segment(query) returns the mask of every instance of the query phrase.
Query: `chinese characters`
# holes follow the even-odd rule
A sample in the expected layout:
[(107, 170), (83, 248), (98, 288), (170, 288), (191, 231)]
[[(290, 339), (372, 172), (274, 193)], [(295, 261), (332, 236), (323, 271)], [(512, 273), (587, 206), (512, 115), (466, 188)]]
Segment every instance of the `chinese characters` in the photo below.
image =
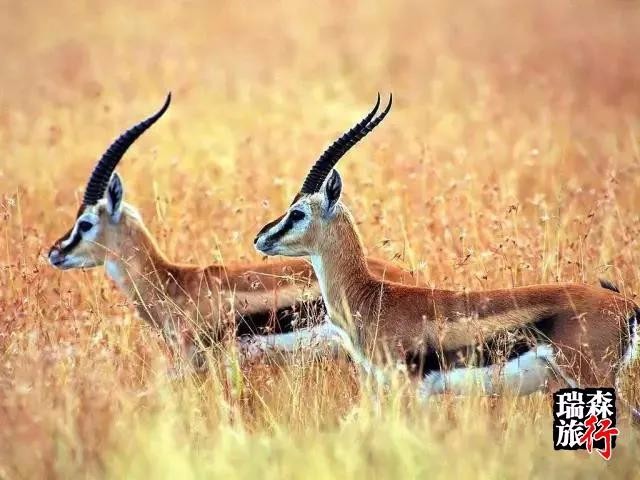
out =
[(594, 450), (606, 460), (610, 459), (616, 444), (616, 439), (620, 431), (615, 427), (616, 421), (615, 390), (611, 388), (592, 388), (582, 389), (572, 388), (570, 389), (562, 389), (554, 393), (553, 416), (553, 432), (554, 450), (570, 450), (585, 449), (590, 453)]

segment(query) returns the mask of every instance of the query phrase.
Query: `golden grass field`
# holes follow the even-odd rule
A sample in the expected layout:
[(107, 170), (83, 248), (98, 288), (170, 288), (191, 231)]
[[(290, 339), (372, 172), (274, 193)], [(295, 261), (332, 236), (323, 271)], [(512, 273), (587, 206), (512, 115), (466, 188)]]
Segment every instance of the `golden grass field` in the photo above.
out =
[[(375, 414), (347, 362), (310, 361), (302, 356), (244, 371), (230, 392), (214, 373), (204, 379), (175, 383), (166, 379), (167, 360), (160, 335), (142, 322), (101, 270), (59, 272), (43, 258), (51, 243), (70, 227), (94, 161), (118, 133), (157, 109), (170, 89), (175, 99), (167, 115), (133, 147), (118, 169), (125, 181), (127, 200), (137, 206), (165, 252), (174, 260), (199, 263), (261, 261), (251, 242), (258, 229), (285, 209), (311, 163), (328, 143), (369, 109), (377, 91), (394, 93), (395, 105), (387, 120), (340, 164), (347, 202), (358, 219), (369, 253), (414, 270), (421, 280), (440, 288), (477, 289), (563, 281), (595, 283), (600, 276), (616, 281), (632, 299), (640, 292), (640, 4), (630, 1), (432, 1), (211, 2), (195, 1), (25, 2), (0, 1), (0, 411), (0, 479), (43, 478), (550, 478), (638, 478), (640, 474), (640, 434), (620, 418), (621, 437), (609, 464), (593, 454), (553, 451), (549, 397), (542, 394), (524, 398), (441, 398), (419, 407), (401, 383), (385, 398), (381, 413)], [(640, 374), (630, 373), (624, 394), (640, 403)]]

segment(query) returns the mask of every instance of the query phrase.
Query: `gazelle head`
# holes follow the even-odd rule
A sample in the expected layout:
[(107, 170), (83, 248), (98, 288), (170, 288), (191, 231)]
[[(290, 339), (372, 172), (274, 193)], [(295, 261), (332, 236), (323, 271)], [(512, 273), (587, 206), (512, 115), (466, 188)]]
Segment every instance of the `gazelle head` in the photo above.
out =
[(333, 168), (344, 154), (379, 124), (388, 113), (392, 105), (392, 95), (384, 110), (376, 117), (380, 104), (380, 94), (373, 109), (363, 119), (326, 149), (316, 162), (307, 176), (301, 189), (288, 209), (282, 216), (264, 226), (255, 237), (254, 244), (257, 250), (267, 255), (302, 256), (314, 255), (321, 247), (322, 242), (326, 241), (332, 224), (348, 213), (343, 207), (340, 201), (342, 183), (340, 175)]
[(121, 178), (113, 171), (127, 150), (141, 135), (163, 115), (169, 106), (172, 97), (169, 93), (163, 106), (158, 112), (129, 129), (114, 141), (103, 155), (92, 172), (86, 187), (83, 200), (74, 223), (70, 230), (55, 242), (49, 251), (48, 258), (51, 265), (59, 269), (86, 268), (98, 266), (104, 264), (108, 252), (117, 252), (122, 236), (123, 229), (130, 223), (140, 221), (135, 209), (124, 202), (124, 188)]

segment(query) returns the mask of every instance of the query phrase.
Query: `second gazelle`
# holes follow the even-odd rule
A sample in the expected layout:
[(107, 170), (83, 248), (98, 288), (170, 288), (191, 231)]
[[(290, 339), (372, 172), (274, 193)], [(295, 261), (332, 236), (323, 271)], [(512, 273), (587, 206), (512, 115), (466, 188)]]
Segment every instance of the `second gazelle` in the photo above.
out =
[[(621, 366), (633, 356), (638, 307), (607, 284), (602, 288), (578, 284), (551, 284), (485, 291), (461, 292), (407, 286), (374, 277), (366, 264), (362, 243), (352, 215), (340, 199), (342, 184), (340, 175), (332, 168), (347, 151), (381, 122), (391, 108), (391, 97), (386, 109), (376, 117), (378, 105), (361, 121), (329, 147), (317, 161), (306, 178), (300, 192), (284, 215), (264, 226), (255, 239), (255, 247), (266, 255), (309, 256), (318, 280), (332, 322), (355, 327), (355, 343), (379, 360), (382, 353), (400, 361), (414, 359), (420, 371), (426, 376), (423, 386), (425, 394), (444, 391), (465, 392), (468, 388), (468, 373), (475, 372), (486, 392), (497, 391), (496, 377), (525, 393), (548, 387), (555, 388), (561, 385), (584, 386), (614, 386)], [(490, 367), (498, 363), (503, 365), (497, 370)]]

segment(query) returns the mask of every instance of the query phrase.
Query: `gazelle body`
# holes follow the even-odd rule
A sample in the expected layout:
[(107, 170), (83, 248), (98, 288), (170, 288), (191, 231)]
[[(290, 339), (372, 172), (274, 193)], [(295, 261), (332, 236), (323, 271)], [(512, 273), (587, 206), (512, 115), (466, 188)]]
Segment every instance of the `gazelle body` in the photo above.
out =
[[(497, 388), (489, 377), (500, 370), (503, 378), (513, 382), (517, 377), (524, 394), (550, 385), (613, 386), (622, 360), (632, 355), (638, 306), (612, 288), (600, 288), (576, 284), (554, 284), (472, 292), (459, 292), (401, 285), (392, 281), (376, 279), (366, 265), (361, 239), (352, 216), (340, 199), (342, 183), (339, 175), (333, 168), (341, 156), (384, 118), (391, 105), (380, 115), (374, 118), (380, 100), (373, 111), (325, 151), (307, 177), (300, 193), (283, 216), (265, 226), (255, 238), (255, 247), (266, 255), (309, 256), (319, 282), (329, 317), (339, 324), (354, 326), (357, 344), (375, 356), (390, 355), (397, 360), (413, 360), (417, 370), (426, 376), (422, 392), (463, 391), (465, 374), (472, 374), (491, 391)], [(503, 369), (492, 370), (502, 360)]]
[[(322, 309), (319, 287), (310, 265), (302, 260), (239, 266), (210, 265), (205, 267), (172, 263), (161, 251), (135, 208), (124, 201), (124, 185), (114, 169), (130, 145), (167, 110), (170, 100), (170, 95), (159, 112), (121, 135), (109, 148), (96, 167), (88, 183), (83, 202), (72, 228), (50, 247), (49, 262), (58, 269), (89, 268), (104, 265), (105, 272), (134, 303), (140, 316), (161, 330), (172, 350), (198, 367), (202, 366), (203, 357), (199, 351), (224, 338), (232, 338), (237, 335), (269, 332), (271, 327), (291, 328), (297, 318), (311, 316)], [(410, 275), (385, 261), (370, 260), (370, 267), (381, 276), (410, 281)]]

